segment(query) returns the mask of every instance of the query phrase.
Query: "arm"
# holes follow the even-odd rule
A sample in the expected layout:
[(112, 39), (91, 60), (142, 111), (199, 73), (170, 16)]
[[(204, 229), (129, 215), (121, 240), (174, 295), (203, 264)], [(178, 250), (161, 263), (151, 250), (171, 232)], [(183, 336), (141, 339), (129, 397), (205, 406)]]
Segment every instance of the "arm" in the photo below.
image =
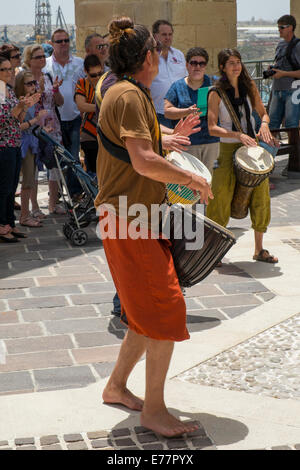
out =
[(53, 85), (53, 94), (54, 102), (56, 106), (63, 106), (64, 102), (64, 98), (62, 94), (60, 93), (59, 88), (62, 85), (63, 81), (58, 79), (60, 78), (56, 77), (54, 82)]
[(261, 119), (261, 126), (257, 135), (265, 142), (270, 145), (274, 145), (274, 139), (270, 131), (269, 127), (270, 119), (263, 104), (259, 93), (257, 88), (255, 84), (253, 82), (253, 89), (255, 97), (255, 109), (259, 115)]
[(30, 129), (30, 127), (37, 125), (41, 125), (42, 120), (48, 115), (48, 111), (46, 110), (41, 110), (38, 114), (38, 115), (33, 118), (28, 120), (21, 123), (21, 130), (24, 131)]
[(11, 111), (11, 115), (17, 119), (21, 122), (24, 120), (25, 114), (28, 108), (29, 108), (34, 105), (39, 101), (41, 97), (41, 93), (36, 93), (33, 95), (29, 95), (29, 94), (24, 97), (20, 97), (19, 102)]
[(135, 171), (141, 175), (151, 179), (165, 183), (170, 182), (182, 184), (193, 190), (198, 190), (201, 194), (201, 201), (208, 204), (208, 199), (213, 197), (210, 187), (205, 179), (175, 166), (155, 153), (152, 147), (152, 143), (146, 139), (142, 139), (127, 137), (125, 140), (125, 144), (130, 156), (132, 165)]
[(24, 108), (25, 106), (24, 102), (20, 101), (11, 111), (11, 114), (15, 119), (19, 119), (20, 122), (22, 122), (24, 118), (25, 114)]
[(87, 103), (87, 101), (86, 97), (80, 94), (76, 94), (75, 97), (75, 101), (77, 106), (81, 113), (87, 113), (96, 112), (96, 104), (93, 104)]
[(191, 114), (197, 113), (199, 111), (197, 107), (197, 105), (192, 105), (191, 107), (187, 108), (178, 108), (174, 106), (171, 102), (166, 99), (164, 101), (164, 113), (166, 118), (175, 120), (183, 118)]
[(241, 132), (235, 131), (229, 131), (223, 128), (218, 125), (219, 107), (221, 99), (218, 94), (214, 90), (209, 94), (208, 107), (208, 127), (210, 135), (222, 138), (233, 138), (238, 140), (245, 145), (249, 147), (257, 145), (256, 141), (252, 138), (245, 134)]
[(272, 69), (277, 72), (272, 77), (272, 78), (277, 79), (279, 79), (283, 77), (286, 77), (300, 79), (300, 70), (292, 71), (285, 71), (274, 68)]

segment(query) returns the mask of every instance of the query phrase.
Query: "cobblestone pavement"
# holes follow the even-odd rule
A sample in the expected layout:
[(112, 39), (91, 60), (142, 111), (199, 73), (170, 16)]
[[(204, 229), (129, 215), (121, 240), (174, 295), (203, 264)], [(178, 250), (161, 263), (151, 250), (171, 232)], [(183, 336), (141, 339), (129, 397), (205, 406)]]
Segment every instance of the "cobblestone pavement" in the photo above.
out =
[[(63, 237), (62, 226), (65, 216), (50, 216), (45, 220), (43, 228), (31, 229), (24, 228), (29, 237), (15, 246), (0, 244), (0, 395), (84, 387), (110, 374), (126, 329), (111, 313), (113, 296), (115, 291), (101, 242), (96, 235), (94, 226), (88, 227), (89, 241), (83, 248), (74, 247)], [(299, 398), (299, 338), (299, 314), (294, 317), (193, 369), (193, 373), (203, 373), (203, 366), (207, 367), (207, 376), (198, 378), (203, 384), (274, 396)], [(187, 290), (186, 296), (188, 328), (190, 332), (207, 330), (232, 319), (272, 299), (275, 295), (261, 283), (233, 264), (227, 262), (222, 268), (217, 269), (202, 283)], [(0, 442), (0, 449), (94, 450), (115, 449), (204, 449), (213, 450), (217, 448), (202, 426), (197, 433), (177, 439), (166, 439), (140, 427), (98, 431), (71, 435), (39, 436)], [(280, 158), (275, 173), (272, 177), (277, 189), (271, 191), (272, 201), (272, 219), (271, 226), (300, 224), (300, 180), (288, 180), (279, 175), (286, 161)], [(285, 443), (281, 446), (270, 447), (269, 450), (300, 450), (300, 444)], [(241, 221), (232, 221), (231, 227), (250, 227), (249, 218)], [(300, 251), (300, 239), (285, 240), (281, 241), (287, 243), (296, 250)], [(182, 374), (182, 379), (193, 379)], [(44, 194), (47, 188), (40, 185)], [(41, 206), (45, 210), (45, 199)]]
[[(207, 435), (205, 429), (200, 425), (198, 430), (179, 438), (165, 438), (152, 432), (143, 427), (125, 428), (108, 431), (100, 431), (84, 433), (57, 435), (51, 435), (39, 437), (17, 438), (11, 441), (0, 441), (0, 450), (73, 450), (112, 450), (161, 450), (165, 451), (184, 450), (219, 450)], [(289, 445), (276, 446), (264, 449), (255, 449), (258, 450), (300, 450), (300, 444), (287, 444)]]
[[(111, 315), (112, 301), (115, 291), (101, 242), (96, 235), (94, 226), (88, 227), (89, 243), (81, 248), (75, 247), (62, 235), (62, 226), (66, 216), (49, 216), (43, 223), (43, 228), (29, 229), (22, 227), (29, 237), (15, 246), (0, 244), (0, 333), (1, 347), (6, 353), (5, 363), (0, 363), (0, 394), (53, 390), (83, 387), (109, 375), (117, 356), (126, 328), (117, 317)], [(187, 317), (189, 332), (206, 330), (258, 306), (274, 297), (273, 293), (238, 267), (228, 263), (216, 270), (202, 283), (186, 291)]]
[(192, 369), (181, 374), (178, 378), (192, 383), (257, 394), (282, 399), (290, 398), (300, 400), (300, 313), (291, 318), (226, 351)]
[[(136, 427), (132, 429), (126, 428), (110, 431), (100, 431), (84, 433), (59, 435), (51, 435), (39, 437), (17, 438), (11, 441), (0, 441), (0, 450), (72, 450), (103, 450), (126, 450), (130, 451), (139, 450), (160, 450), (164, 451), (185, 450), (218, 450), (206, 433), (201, 424), (199, 430), (179, 438), (164, 438), (142, 427)], [(286, 445), (276, 446), (263, 449), (254, 449), (257, 450), (300, 450), (300, 444), (288, 444)]]

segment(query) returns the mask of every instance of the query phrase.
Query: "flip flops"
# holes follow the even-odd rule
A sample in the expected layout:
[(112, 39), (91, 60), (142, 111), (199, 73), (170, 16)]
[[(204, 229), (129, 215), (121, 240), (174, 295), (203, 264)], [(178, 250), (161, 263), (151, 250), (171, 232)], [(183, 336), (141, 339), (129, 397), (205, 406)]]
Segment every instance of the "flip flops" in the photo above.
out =
[(20, 225), (23, 226), (32, 227), (30, 228), (42, 227), (42, 225), (39, 219), (35, 219), (30, 217), (25, 218), (27, 219), (21, 219), (20, 221)]
[(9, 237), (2, 235), (0, 235), (0, 242), (9, 243), (16, 243), (20, 241), (15, 237)]
[(40, 210), (36, 210), (32, 212), (31, 211), (31, 216), (36, 219), (40, 219), (41, 220), (47, 217), (46, 214), (45, 214)]
[(257, 254), (259, 255), (254, 255), (253, 258), (254, 260), (269, 263), (274, 264), (278, 262), (278, 258), (277, 260), (273, 255), (270, 255), (269, 251), (264, 249), (263, 249)]
[(24, 233), (22, 232), (17, 232), (13, 230), (12, 229), (11, 234), (16, 238), (24, 239), (29, 237)]

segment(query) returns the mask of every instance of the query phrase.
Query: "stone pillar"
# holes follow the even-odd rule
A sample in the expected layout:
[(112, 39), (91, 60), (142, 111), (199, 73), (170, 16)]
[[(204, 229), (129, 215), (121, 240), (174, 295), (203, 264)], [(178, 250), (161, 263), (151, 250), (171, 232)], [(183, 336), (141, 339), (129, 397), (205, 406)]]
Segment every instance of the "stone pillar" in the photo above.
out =
[(107, 25), (113, 16), (124, 14), (131, 17), (137, 23), (145, 24), (150, 28), (156, 19), (166, 19), (174, 25), (174, 40), (173, 45), (185, 52), (191, 47), (200, 46), (206, 48), (210, 56), (210, 71), (216, 71), (217, 67), (216, 56), (220, 49), (227, 47), (236, 47), (237, 41), (237, 30), (236, 25), (237, 21), (236, 0), (117, 0), (75, 0), (75, 14), (77, 29), (77, 50), (79, 55), (84, 55), (84, 40), (87, 35), (95, 31), (103, 34), (107, 32)]
[(297, 23), (297, 27), (295, 33), (297, 37), (300, 37), (300, 4), (299, 0), (290, 0), (290, 14), (294, 16), (296, 19)]

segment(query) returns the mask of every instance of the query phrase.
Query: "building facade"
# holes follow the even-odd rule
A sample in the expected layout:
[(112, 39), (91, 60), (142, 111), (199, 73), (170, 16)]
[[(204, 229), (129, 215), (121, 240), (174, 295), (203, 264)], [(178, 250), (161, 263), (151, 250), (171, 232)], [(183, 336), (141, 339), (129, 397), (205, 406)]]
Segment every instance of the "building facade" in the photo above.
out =
[(191, 47), (200, 46), (206, 48), (210, 56), (210, 72), (217, 69), (216, 57), (219, 50), (225, 47), (235, 47), (237, 43), (237, 23), (236, 0), (151, 0), (101, 0), (75, 0), (75, 12), (77, 31), (77, 50), (80, 55), (84, 55), (84, 40), (87, 35), (95, 31), (103, 34), (107, 32), (107, 25), (113, 16), (126, 15), (132, 17), (136, 23), (146, 24), (150, 29), (156, 19), (166, 19), (174, 25), (174, 37), (173, 46), (185, 52)]

